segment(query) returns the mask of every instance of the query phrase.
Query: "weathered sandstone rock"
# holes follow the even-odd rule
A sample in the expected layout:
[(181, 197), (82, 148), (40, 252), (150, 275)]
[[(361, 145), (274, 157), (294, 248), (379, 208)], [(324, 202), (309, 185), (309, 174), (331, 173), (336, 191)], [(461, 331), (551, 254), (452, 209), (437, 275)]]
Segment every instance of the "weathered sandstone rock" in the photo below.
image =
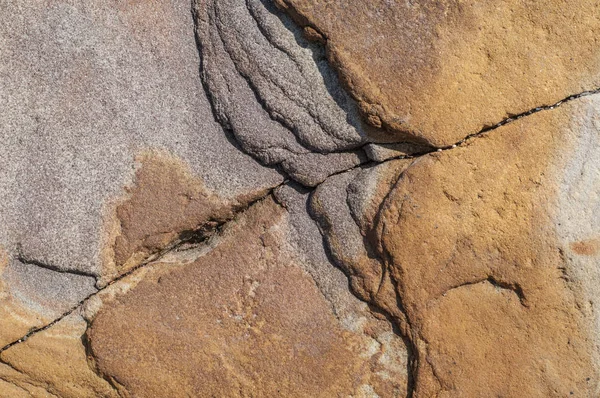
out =
[(254, 205), (213, 239), (207, 252), (192, 248), (164, 259), (132, 289), (103, 301), (102, 307), (94, 317), (86, 336), (99, 373), (125, 394), (163, 397), (176, 395), (207, 396), (369, 396), (369, 390), (384, 396), (404, 396), (406, 392), (406, 360), (403, 342), (384, 318), (377, 319), (351, 295), (339, 295), (333, 303), (327, 300), (332, 289), (346, 289), (343, 277), (327, 281), (314, 277), (290, 244), (287, 212), (270, 198)]
[(326, 44), (328, 58), (355, 99), (366, 119), (375, 127), (382, 127), (398, 137), (409, 136), (413, 140), (440, 147), (452, 145), (467, 136), (510, 117), (544, 105), (551, 105), (569, 96), (600, 87), (599, 50), (595, 39), (600, 32), (600, 5), (591, 0), (568, 2), (504, 1), (404, 1), (374, 0), (354, 1), (274, 0), (306, 30), (308, 36)]
[[(202, 75), (218, 120), (231, 131), (244, 150), (259, 159), (265, 164), (279, 167), (297, 181), (308, 186), (317, 186), (329, 176), (367, 162), (367, 156), (360, 148), (367, 143), (398, 142), (393, 138), (368, 126), (361, 119), (357, 105), (342, 88), (334, 71), (328, 66), (323, 47), (311, 43), (303, 37), (300, 29), (294, 26), (290, 18), (278, 11), (270, 1), (262, 0), (241, 1), (237, 0), (197, 0), (195, 4), (198, 37), (202, 58)], [(422, 151), (423, 146), (405, 146), (407, 152)]]
[[(318, 188), (312, 205), (336, 260), (349, 270), (354, 289), (363, 297), (392, 315), (415, 349), (415, 396), (579, 396), (595, 396), (598, 392), (598, 348), (597, 312), (598, 282), (597, 217), (592, 214), (600, 203), (597, 189), (600, 176), (600, 166), (594, 161), (600, 146), (600, 97), (596, 95), (574, 100), (557, 108), (526, 117), (469, 141), (458, 148), (417, 158), (407, 168), (406, 161), (390, 162), (381, 167), (395, 168), (398, 175), (386, 197), (371, 196), (379, 211), (374, 218), (367, 210), (359, 211), (370, 223), (361, 229), (358, 221), (353, 227), (350, 217), (357, 185), (365, 185), (354, 172), (336, 177), (342, 183), (337, 187), (333, 181)], [(343, 244), (361, 236), (374, 248), (376, 256), (356, 255), (355, 246)], [(382, 293), (386, 272), (390, 276), (398, 298)], [(399, 317), (389, 310), (395, 306), (403, 312)], [(334, 191), (339, 198), (327, 201)], [(390, 187), (384, 177), (379, 185)]]
[[(48, 329), (36, 334), (26, 341), (3, 352), (0, 356), (0, 360), (5, 366), (0, 367), (0, 379), (4, 380), (28, 394), (23, 396), (44, 397), (86, 398), (105, 397), (119, 397), (118, 393), (110, 384), (95, 373), (89, 365), (86, 350), (83, 344), (82, 336), (87, 328), (87, 323), (81, 316), (73, 314), (67, 317)], [(0, 397), (12, 398), (8, 390), (3, 390), (0, 386)]]
[(91, 4), (67, 0), (22, 2), (8, 0), (0, 4), (0, 157), (0, 398), (159, 397), (594, 397), (599, 396), (600, 334), (600, 104), (597, 45), (600, 11), (596, 2), (483, 2), (252, 0), (99, 1)]

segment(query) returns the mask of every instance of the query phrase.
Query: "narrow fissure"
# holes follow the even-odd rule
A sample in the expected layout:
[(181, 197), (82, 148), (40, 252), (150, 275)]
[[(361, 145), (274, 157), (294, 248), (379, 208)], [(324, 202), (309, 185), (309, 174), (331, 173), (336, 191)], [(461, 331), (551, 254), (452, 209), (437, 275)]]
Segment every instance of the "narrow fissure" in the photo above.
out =
[(0, 349), (0, 355), (5, 351), (16, 345), (24, 342), (33, 336), (50, 328), (79, 309), (88, 301), (109, 287), (133, 274), (139, 270), (149, 265), (158, 261), (169, 253), (177, 252), (179, 248), (185, 247), (191, 244), (196, 245), (200, 245), (208, 241), (208, 239), (216, 235), (220, 234), (227, 224), (236, 220), (238, 216), (242, 214), (257, 203), (272, 195), (275, 190), (287, 182), (287, 180), (276, 186), (271, 188), (266, 194), (250, 202), (241, 208), (236, 210), (231, 218), (214, 226), (211, 230), (207, 231), (202, 229), (198, 230), (184, 231), (180, 233), (178, 238), (159, 252), (152, 255), (139, 264), (112, 279), (96, 291), (88, 295), (64, 313), (49, 323), (42, 326), (31, 329), (27, 334), (7, 344)]
[(25, 265), (30, 265), (56, 272), (81, 276), (88, 277), (92, 278), (97, 281), (97, 276), (95, 273), (83, 271), (75, 269), (71, 270), (66, 270), (57, 266), (34, 259), (29, 257), (24, 254), (21, 244), (17, 244), (17, 255), (16, 260)]

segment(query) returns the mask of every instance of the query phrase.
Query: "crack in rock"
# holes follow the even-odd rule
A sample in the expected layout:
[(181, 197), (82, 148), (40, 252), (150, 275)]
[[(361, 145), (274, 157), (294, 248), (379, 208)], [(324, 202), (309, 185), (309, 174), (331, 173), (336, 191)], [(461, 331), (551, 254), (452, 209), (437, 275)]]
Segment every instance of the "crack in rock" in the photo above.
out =
[[(364, 118), (392, 134), (404, 134), (435, 147), (444, 147), (512, 113), (520, 113), (533, 108), (539, 103), (552, 104), (568, 94), (599, 86), (596, 37), (600, 29), (598, 18), (600, 7), (592, 0), (582, 0), (565, 11), (562, 5), (551, 3), (526, 5), (517, 1), (500, 5), (484, 4), (475, 1), (434, 3), (398, 2), (379, 0), (345, 3), (308, 0), (274, 0), (312, 39), (324, 43), (331, 66), (337, 71), (347, 90), (358, 103)], [(467, 38), (457, 42), (456, 37)]]
[[(290, 19), (266, 1), (250, 0), (246, 3), (236, 0), (219, 1), (204, 0), (195, 2), (194, 9), (203, 83), (217, 120), (230, 131), (243, 150), (267, 165), (278, 166), (293, 179), (306, 186), (316, 186), (329, 176), (368, 162), (368, 158), (362, 149), (366, 144), (380, 142), (389, 143), (390, 139), (363, 123), (355, 104), (338, 83), (336, 74), (329, 67), (322, 47), (308, 42)], [(423, 150), (421, 146), (407, 145), (404, 150)]]
[(429, 147), (418, 142), (408, 142), (404, 139), (390, 142), (390, 134), (366, 125), (355, 102), (345, 91), (336, 74), (329, 65), (322, 45), (310, 42), (304, 38), (302, 30), (268, 0), (228, 0), (222, 3), (211, 0), (197, 0), (194, 6), (194, 17), (201, 61), (202, 81), (217, 120), (231, 133), (243, 150), (265, 164), (281, 168), (289, 177), (308, 187), (316, 187), (329, 177), (360, 167), (395, 159), (416, 158), (437, 151), (450, 150), (468, 143), (473, 139), (519, 119), (543, 111), (552, 109), (577, 98), (598, 93), (600, 89), (594, 89), (570, 95), (550, 105), (541, 105), (483, 128), (452, 144), (438, 147)]
[(12, 347), (26, 341), (33, 336), (50, 328), (79, 309), (91, 299), (115, 284), (132, 275), (144, 268), (157, 262), (169, 254), (177, 251), (181, 249), (189, 249), (190, 245), (200, 245), (210, 240), (211, 237), (218, 235), (223, 228), (230, 222), (234, 221), (238, 216), (246, 211), (257, 203), (269, 196), (279, 187), (285, 183), (282, 183), (271, 189), (264, 195), (259, 198), (254, 200), (236, 211), (233, 217), (216, 225), (209, 231), (204, 230), (198, 231), (183, 231), (178, 238), (169, 244), (159, 252), (152, 255), (139, 264), (134, 266), (105, 283), (94, 292), (81, 299), (78, 303), (50, 322), (42, 326), (33, 328), (26, 334), (0, 348), (0, 355)]
[(440, 297), (445, 297), (450, 291), (461, 288), (474, 285), (483, 283), (487, 283), (493, 286), (498, 289), (502, 289), (507, 290), (515, 294), (518, 298), (521, 303), (524, 307), (528, 307), (527, 300), (523, 289), (519, 283), (503, 282), (492, 276), (485, 277), (487, 278), (474, 281), (465, 282), (455, 286), (451, 287), (442, 293)]
[[(413, 346), (410, 396), (417, 393), (418, 386), (427, 376), (438, 380), (439, 388), (445, 389), (448, 384), (428, 358), (426, 339), (411, 321), (402, 302), (403, 295), (396, 287), (404, 282), (391, 271), (392, 256), (379, 240), (386, 233), (381, 218), (382, 209), (393, 187), (414, 162), (437, 153), (462, 148), (500, 128), (545, 111), (550, 111), (580, 98), (600, 93), (598, 88), (569, 95), (553, 104), (541, 105), (482, 128), (449, 145), (428, 147), (418, 143), (388, 142), (379, 135), (382, 131), (361, 125), (361, 140), (342, 145), (334, 139), (344, 137), (341, 130), (333, 130), (319, 121), (319, 115), (314, 113), (312, 100), (318, 104), (323, 99), (310, 96), (298, 100), (293, 89), (306, 90), (302, 77), (307, 69), (281, 31), (267, 13), (278, 14), (285, 27), (296, 34), (297, 47), (310, 47), (316, 57), (323, 48), (306, 43), (296, 28), (266, 1), (249, 0), (244, 4), (240, 1), (230, 0), (225, 3), (207, 0), (196, 2), (195, 12), (204, 86), (212, 103), (216, 119), (232, 132), (242, 149), (267, 165), (278, 165), (292, 179), (312, 190), (310, 210), (319, 227), (332, 259), (348, 276), (353, 294), (388, 314), (398, 325), (402, 334)], [(360, 207), (351, 196), (350, 190), (361, 191), (353, 181), (370, 169), (402, 161), (406, 162), (395, 175), (395, 183), (385, 184), (388, 190), (374, 193), (369, 206), (378, 209), (370, 212), (369, 220), (362, 220)], [(301, 171), (289, 162), (291, 158), (308, 158), (310, 153), (333, 154), (356, 149), (364, 151), (366, 156), (352, 165), (339, 164), (318, 173), (312, 166)], [(493, 274), (471, 282), (463, 282), (440, 293), (440, 297), (460, 287), (484, 283), (514, 293), (523, 307), (528, 309), (529, 303), (520, 282), (506, 282)], [(341, 88), (339, 81), (330, 78), (330, 70), (320, 70), (326, 87), (336, 84)], [(308, 120), (317, 123), (304, 130), (297, 117), (308, 110)], [(239, 111), (242, 102), (253, 101), (254, 112)], [(354, 110), (343, 109), (352, 117), (361, 116), (354, 103)], [(242, 86), (247, 88), (247, 94), (239, 94)], [(290, 156), (289, 148), (293, 146), (298, 149)], [(378, 223), (384, 230), (376, 232)], [(320, 62), (327, 62), (322, 54)], [(282, 137), (288, 137), (288, 141), (281, 141)]]
[(66, 269), (56, 266), (52, 264), (37, 260), (37, 259), (26, 256), (23, 252), (22, 246), (19, 243), (17, 246), (17, 261), (25, 265), (30, 265), (38, 267), (55, 272), (75, 275), (89, 277), (97, 281), (97, 275), (94, 273), (87, 272), (75, 269)]
[[(400, 243), (391, 241), (395, 225), (404, 217), (420, 218), (409, 190), (400, 193), (403, 184), (412, 184), (410, 178), (415, 168), (431, 159), (440, 159), (440, 153), (466, 147), (495, 130), (557, 108), (578, 99), (600, 93), (600, 88), (567, 96), (554, 104), (535, 107), (468, 135), (451, 145), (429, 146), (416, 139), (411, 143), (404, 137), (395, 141), (364, 121), (365, 112), (342, 87), (336, 72), (330, 67), (323, 47), (304, 39), (302, 30), (267, 0), (197, 0), (194, 4), (194, 19), (202, 67), (202, 80), (216, 119), (231, 133), (239, 147), (266, 165), (277, 167), (298, 183), (311, 188), (310, 214), (318, 225), (331, 259), (348, 275), (353, 293), (393, 322), (409, 347), (411, 367), (409, 374), (409, 396), (452, 391), (452, 378), (435, 362), (436, 336), (432, 337), (424, 313), (452, 323), (434, 310), (420, 308), (423, 302), (440, 306), (447, 305), (446, 296), (452, 296), (454, 305), (459, 306), (463, 290), (476, 291), (493, 305), (495, 298), (488, 287), (517, 296), (522, 311), (535, 311), (536, 307), (530, 304), (531, 281), (521, 282), (520, 275), (503, 278), (486, 270), (460, 277), (458, 284), (441, 287), (421, 300), (420, 287), (408, 286), (413, 280), (406, 275), (412, 270), (397, 259)], [(0, 348), (0, 354), (57, 324), (104, 290), (163, 258), (187, 247), (202, 245), (236, 217), (276, 190), (275, 186), (265, 195), (234, 211), (232, 217), (225, 220), (209, 219), (203, 230), (186, 230), (163, 248), (105, 283), (59, 317)], [(63, 270), (53, 265), (27, 256), (19, 246), (17, 260), (24, 264), (58, 272), (97, 278), (85, 272)], [(320, 41), (327, 41), (327, 33), (306, 24), (304, 31)], [(455, 203), (468, 199), (444, 190), (439, 197)], [(371, 125), (382, 125), (376, 111), (367, 116)], [(505, 312), (514, 311), (510, 304), (514, 297), (507, 300)], [(454, 256), (442, 266), (454, 266)], [(471, 242), (457, 241), (468, 249)], [(325, 293), (315, 278), (315, 283), (326, 298)], [(83, 344), (89, 350), (89, 340)]]

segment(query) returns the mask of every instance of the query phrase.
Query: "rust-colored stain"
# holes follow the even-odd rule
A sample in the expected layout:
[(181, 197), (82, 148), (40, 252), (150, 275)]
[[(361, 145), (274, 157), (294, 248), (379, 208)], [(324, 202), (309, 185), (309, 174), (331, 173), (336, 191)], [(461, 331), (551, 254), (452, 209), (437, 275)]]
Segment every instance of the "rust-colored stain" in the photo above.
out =
[(138, 264), (150, 255), (158, 252), (176, 239), (181, 232), (194, 230), (204, 227), (208, 228), (232, 216), (231, 206), (207, 190), (202, 180), (194, 176), (187, 164), (178, 158), (164, 151), (148, 150), (135, 158), (141, 165), (136, 173), (134, 185), (126, 189), (130, 197), (116, 207), (116, 216), (120, 224), (120, 234), (114, 239), (114, 256), (117, 272), (123, 272)]
[(600, 250), (600, 238), (593, 238), (595, 239), (590, 239), (576, 242), (572, 242), (570, 245), (571, 250), (577, 254), (587, 256), (593, 256), (598, 254)]

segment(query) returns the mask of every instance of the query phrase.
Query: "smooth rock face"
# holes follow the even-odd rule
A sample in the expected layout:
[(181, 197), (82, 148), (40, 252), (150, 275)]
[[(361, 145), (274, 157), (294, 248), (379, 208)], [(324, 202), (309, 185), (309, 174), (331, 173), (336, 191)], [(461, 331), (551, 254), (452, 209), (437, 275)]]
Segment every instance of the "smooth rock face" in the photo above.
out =
[[(407, 171), (391, 193), (383, 211), (377, 233), (404, 304), (408, 321), (415, 333), (416, 344), (429, 361), (418, 366), (419, 394), (426, 396), (442, 392), (448, 396), (476, 396), (491, 391), (504, 395), (547, 396), (594, 395), (597, 381), (592, 354), (595, 335), (590, 333), (592, 306), (576, 287), (580, 282), (572, 263), (563, 255), (569, 248), (557, 238), (553, 214), (570, 210), (554, 206), (562, 177), (560, 173), (569, 144), (584, 135), (599, 133), (571, 125), (571, 118), (587, 124), (597, 119), (597, 100), (577, 100), (558, 109), (534, 115), (499, 129), (488, 137), (482, 137), (466, 147), (422, 159)], [(477, 365), (478, 371), (467, 376), (464, 371)]]
[(176, 0), (79, 3), (65, 0), (0, 3), (0, 154), (4, 160), (0, 180), (0, 397), (413, 397), (600, 397), (600, 222), (600, 95), (598, 77), (597, 45), (600, 11), (596, 2), (440, 2), (269, 0)]
[(394, 134), (407, 135), (412, 139), (436, 146), (452, 145), (466, 136), (511, 116), (522, 113), (543, 105), (551, 105), (571, 95), (600, 87), (599, 50), (596, 41), (600, 28), (600, 6), (596, 1), (586, 0), (566, 3), (558, 1), (543, 2), (529, 1), (406, 1), (374, 0), (355, 1), (275, 0), (307, 31), (308, 35), (326, 43), (329, 59), (350, 92), (357, 101), (366, 120), (376, 127), (382, 127)]

